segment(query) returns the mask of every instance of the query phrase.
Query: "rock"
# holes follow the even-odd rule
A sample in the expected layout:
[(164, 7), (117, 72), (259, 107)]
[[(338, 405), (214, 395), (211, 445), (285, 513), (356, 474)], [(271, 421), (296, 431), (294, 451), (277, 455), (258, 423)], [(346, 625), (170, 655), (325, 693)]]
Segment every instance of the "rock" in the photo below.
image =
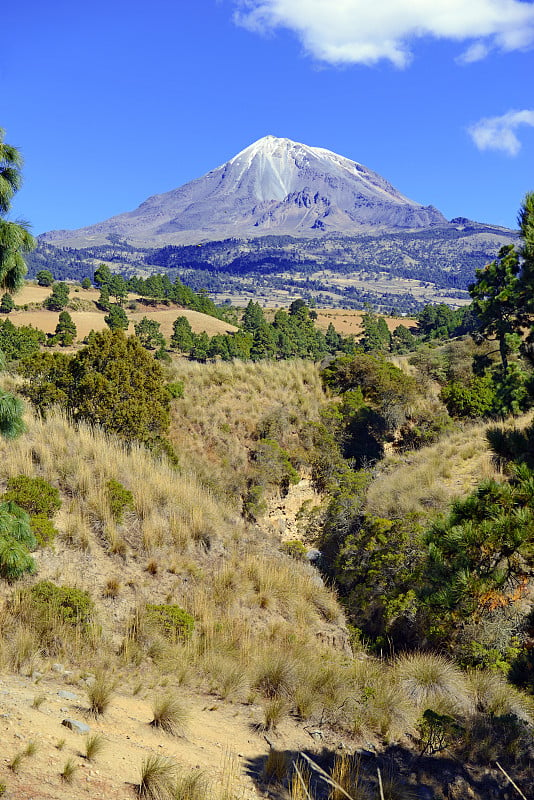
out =
[(73, 693), (65, 690), (61, 690), (57, 693), (60, 698), (70, 700), (76, 700), (79, 698)]
[(64, 718), (61, 724), (74, 732), (81, 734), (86, 734), (90, 732), (90, 727), (86, 723), (75, 720), (71, 718)]

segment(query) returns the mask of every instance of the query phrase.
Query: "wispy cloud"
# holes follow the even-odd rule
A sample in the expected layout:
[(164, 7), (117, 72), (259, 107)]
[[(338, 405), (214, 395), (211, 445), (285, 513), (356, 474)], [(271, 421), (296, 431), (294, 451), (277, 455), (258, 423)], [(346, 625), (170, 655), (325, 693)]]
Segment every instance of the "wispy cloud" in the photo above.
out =
[(521, 148), (521, 144), (515, 132), (518, 127), (522, 125), (534, 126), (534, 110), (512, 110), (501, 116), (496, 117), (484, 118), (469, 127), (468, 131), (476, 146), (481, 150), (495, 150), (502, 151), (512, 156), (517, 155)]
[(308, 52), (319, 59), (332, 64), (361, 63), (371, 65), (385, 58), (400, 68), (407, 66), (412, 58), (410, 43), (415, 39), (427, 36), (438, 38), (471, 43), (459, 60), (466, 63), (485, 57), (490, 50), (497, 49), (508, 51), (527, 48), (534, 43), (534, 3), (516, 0), (428, 0), (314, 0), (234, 0), (238, 8), (234, 16), (236, 22), (254, 31), (266, 31), (281, 27), (295, 31)]

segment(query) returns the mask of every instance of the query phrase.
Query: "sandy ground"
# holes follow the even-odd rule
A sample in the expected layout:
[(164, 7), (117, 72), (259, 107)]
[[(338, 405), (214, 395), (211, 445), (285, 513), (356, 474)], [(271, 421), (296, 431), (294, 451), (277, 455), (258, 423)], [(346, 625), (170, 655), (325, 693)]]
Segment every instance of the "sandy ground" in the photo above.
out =
[[(150, 726), (153, 693), (148, 686), (137, 697), (117, 690), (105, 715), (95, 718), (88, 714), (84, 680), (69, 673), (54, 672), (54, 667), (61, 669), (61, 665), (53, 665), (47, 675), (34, 677), (0, 675), (0, 782), (6, 783), (8, 800), (88, 800), (118, 800), (135, 798), (134, 785), (140, 781), (140, 765), (149, 754), (171, 757), (178, 765), (182, 773), (200, 769), (211, 783), (213, 800), (230, 780), (233, 784), (236, 798), (250, 800), (259, 796), (251, 773), (259, 769), (270, 748), (264, 735), (253, 727), (261, 716), (259, 707), (223, 703), (208, 695), (200, 696), (184, 692), (181, 699), (190, 719), (183, 736), (171, 736)], [(309, 749), (315, 742), (308, 733), (289, 720), (282, 724), (276, 734), (269, 733), (269, 738), (278, 749)], [(89, 725), (91, 734), (98, 733), (105, 738), (105, 748), (91, 763), (83, 756), (87, 735), (74, 732), (61, 724), (67, 717)], [(24, 750), (30, 740), (38, 745), (36, 754), (24, 759), (15, 773), (8, 766), (16, 754)], [(72, 782), (68, 783), (60, 776), (68, 759), (74, 760), (76, 767)], [(45, 697), (39, 709), (31, 706), (37, 696)]]

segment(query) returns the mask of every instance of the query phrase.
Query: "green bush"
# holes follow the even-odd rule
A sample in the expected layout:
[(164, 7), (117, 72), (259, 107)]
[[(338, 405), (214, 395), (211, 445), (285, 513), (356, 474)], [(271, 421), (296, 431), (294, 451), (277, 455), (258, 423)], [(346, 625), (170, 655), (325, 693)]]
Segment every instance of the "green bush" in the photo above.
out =
[(29, 551), (34, 549), (37, 543), (30, 526), (30, 519), (27, 513), (12, 501), (0, 503), (0, 577), (12, 582), (19, 579), (26, 573), (34, 573), (36, 568), (35, 563)]
[(9, 479), (7, 483), (7, 491), (4, 496), (4, 501), (13, 501), (31, 516), (44, 516), (51, 518), (62, 505), (58, 490), (41, 477), (31, 477), (21, 474)]
[(264, 487), (251, 481), (243, 498), (243, 513), (246, 519), (250, 521), (254, 521), (265, 512), (267, 507), (264, 496)]
[(186, 611), (179, 606), (174, 604), (146, 604), (146, 614), (147, 622), (156, 625), (166, 637), (176, 640), (180, 639), (185, 640), (190, 639), (194, 630), (195, 625), (194, 618)]
[(284, 542), (279, 549), (286, 554), (298, 560), (302, 561), (306, 560), (307, 549), (303, 543), (299, 540), (293, 540)]
[(289, 454), (280, 446), (276, 440), (264, 438), (258, 444), (250, 456), (255, 463), (256, 481), (259, 485), (278, 485), (282, 492), (286, 492), (290, 484), (298, 484), (300, 477), (291, 462)]
[(447, 384), (441, 390), (440, 397), (452, 417), (467, 418), (476, 418), (490, 416), (493, 411), (495, 403), (495, 393), (490, 374), (482, 377), (475, 376), (466, 384), (454, 381)]
[(178, 399), (183, 397), (184, 391), (184, 385), (183, 381), (178, 381), (167, 384), (166, 388), (170, 395), (172, 399)]
[(52, 613), (55, 618), (74, 626), (87, 626), (92, 619), (94, 611), (94, 604), (88, 592), (74, 587), (58, 586), (49, 581), (41, 581), (29, 589), (29, 593), (34, 605), (47, 613)]
[(45, 547), (52, 544), (58, 534), (58, 531), (48, 517), (44, 515), (34, 515), (30, 519), (31, 530), (37, 542), (40, 547)]
[(106, 494), (110, 510), (113, 517), (116, 522), (121, 522), (125, 510), (133, 506), (133, 493), (127, 489), (119, 482), (111, 478), (106, 484)]
[(2, 297), (0, 303), (0, 313), (7, 314), (11, 312), (14, 308), (15, 304), (12, 297), (9, 293), (5, 293)]

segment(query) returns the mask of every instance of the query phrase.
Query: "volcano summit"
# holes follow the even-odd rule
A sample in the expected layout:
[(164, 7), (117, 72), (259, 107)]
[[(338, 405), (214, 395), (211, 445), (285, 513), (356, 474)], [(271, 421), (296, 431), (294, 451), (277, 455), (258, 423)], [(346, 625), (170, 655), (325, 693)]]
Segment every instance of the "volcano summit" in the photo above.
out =
[(136, 210), (118, 215), (100, 223), (74, 231), (52, 231), (43, 235), (40, 240), (61, 246), (82, 247), (108, 242), (110, 235), (139, 246), (155, 247), (170, 244), (188, 244), (226, 239), (232, 237), (245, 238), (282, 234), (313, 239), (329, 232), (352, 236), (377, 230), (418, 229), (447, 222), (434, 206), (423, 206), (405, 197), (383, 178), (363, 165), (322, 148), (313, 147), (268, 135), (255, 142), (222, 165), (203, 176), (171, 191), (148, 198)]

